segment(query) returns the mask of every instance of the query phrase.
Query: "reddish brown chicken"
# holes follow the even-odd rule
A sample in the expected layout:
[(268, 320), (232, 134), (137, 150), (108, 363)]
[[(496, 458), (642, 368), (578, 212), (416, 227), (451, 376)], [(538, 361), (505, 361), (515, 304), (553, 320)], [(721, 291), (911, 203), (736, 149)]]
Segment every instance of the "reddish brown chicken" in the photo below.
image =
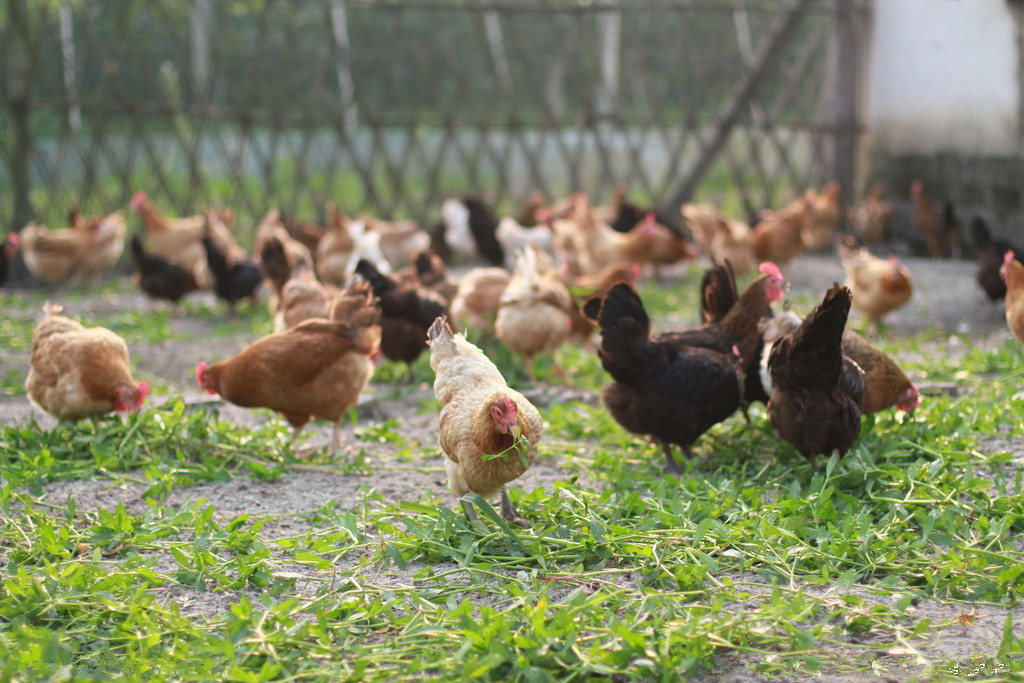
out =
[(344, 310), (341, 319), (310, 319), (292, 328), (260, 339), (229, 360), (209, 364), (202, 362), (196, 366), (196, 378), (203, 389), (239, 406), (269, 408), (282, 414), (295, 430), (293, 440), (314, 417), (334, 422), (329, 453), (334, 454), (340, 446), (340, 423), (366, 386), (373, 372), (373, 358), (380, 344), (379, 310), (367, 291), (360, 306), (354, 310)]
[(1004, 264), (1002, 270), (1007, 289), (1005, 307), (1005, 315), (1009, 329), (1015, 335), (1017, 339), (1024, 343), (1024, 264), (1015, 259), (1012, 251), (1008, 251), (1004, 257)]
[(911, 186), (911, 197), (915, 207), (911, 222), (913, 228), (923, 236), (932, 257), (937, 258), (948, 254), (959, 260), (961, 253), (961, 239), (960, 228), (952, 204), (947, 202), (940, 208), (935, 206), (929, 196), (925, 193), (922, 181), (916, 179)]
[(845, 454), (859, 435), (861, 424), (861, 404), (864, 391), (863, 376), (860, 368), (843, 354), (842, 339), (851, 304), (850, 289), (835, 284), (825, 295), (823, 302), (810, 313), (796, 330), (779, 338), (774, 344), (769, 355), (768, 373), (775, 390), (767, 405), (768, 416), (779, 437), (791, 444), (814, 464), (816, 455)]

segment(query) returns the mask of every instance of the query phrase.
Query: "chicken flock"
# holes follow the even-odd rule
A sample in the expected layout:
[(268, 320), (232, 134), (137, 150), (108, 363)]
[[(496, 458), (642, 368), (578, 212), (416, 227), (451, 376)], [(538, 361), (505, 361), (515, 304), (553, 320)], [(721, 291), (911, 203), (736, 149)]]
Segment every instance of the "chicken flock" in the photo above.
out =
[[(625, 430), (661, 445), (667, 474), (684, 472), (672, 448), (692, 459), (692, 447), (707, 430), (758, 400), (776, 434), (808, 459), (848, 452), (860, 433), (862, 415), (892, 408), (912, 414), (921, 401), (920, 392), (895, 361), (846, 325), (852, 308), (875, 334), (884, 317), (913, 297), (912, 274), (895, 256), (877, 257), (863, 244), (883, 241), (892, 214), (878, 185), (846, 216), (853, 234), (840, 233), (839, 185), (831, 182), (819, 191), (810, 189), (781, 209), (763, 212), (753, 227), (707, 204), (684, 204), (679, 221), (629, 202), (620, 186), (607, 204), (595, 206), (584, 192), (551, 202), (533, 195), (516, 216), (500, 217), (476, 197), (451, 198), (441, 208), (441, 222), (431, 230), (369, 216), (349, 217), (331, 203), (324, 226), (299, 221), (272, 208), (256, 225), (254, 254), (247, 254), (235, 240), (233, 212), (214, 208), (183, 218), (169, 218), (141, 191), (128, 204), (142, 229), (129, 237), (122, 212), (84, 218), (73, 208), (66, 228), (54, 230), (32, 223), (0, 245), (0, 285), (19, 249), (31, 275), (54, 284), (96, 279), (119, 260), (127, 240), (139, 288), (151, 298), (177, 304), (192, 292), (207, 289), (233, 309), (267, 291), (275, 330), (230, 358), (202, 360), (194, 369), (200, 389), (238, 406), (274, 409), (294, 428), (293, 440), (314, 417), (333, 423), (329, 453), (341, 447), (341, 422), (368, 386), (381, 355), (409, 366), (427, 351), (440, 410), (439, 437), (450, 488), (459, 497), (470, 492), (498, 505), (505, 519), (525, 526), (504, 489), (533, 463), (543, 434), (543, 417), (525, 395), (508, 386), (500, 368), (466, 336), (510, 349), (536, 383), (535, 358), (552, 359), (563, 344), (577, 342), (596, 353), (609, 380), (601, 395), (607, 411)], [(104, 328), (89, 328), (61, 315), (61, 305), (48, 303), (34, 333), (26, 389), (32, 404), (63, 421), (140, 409), (150, 392), (147, 383), (133, 379), (125, 340)], [(703, 255), (711, 261), (700, 283), (702, 326), (656, 333), (635, 285), (646, 272), (661, 281), (663, 268)], [(977, 283), (992, 301), (1005, 298), (1007, 327), (1024, 343), (1024, 251), (992, 237), (980, 217), (968, 227), (978, 254)], [(785, 297), (784, 267), (801, 252), (834, 249), (848, 277), (822, 293), (821, 303), (805, 315), (777, 306)], [(960, 257), (960, 228), (951, 205), (934, 206), (917, 180), (910, 190), (915, 209), (913, 221), (933, 255)], [(760, 274), (740, 292), (736, 279), (754, 268)], [(457, 278), (446, 265), (458, 259), (465, 265)]]

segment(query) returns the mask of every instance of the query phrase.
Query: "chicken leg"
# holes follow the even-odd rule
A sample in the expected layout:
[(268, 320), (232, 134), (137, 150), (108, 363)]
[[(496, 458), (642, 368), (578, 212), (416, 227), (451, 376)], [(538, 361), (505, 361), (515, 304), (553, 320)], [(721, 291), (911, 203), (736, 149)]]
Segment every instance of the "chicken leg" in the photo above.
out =
[(514, 523), (523, 528), (530, 528), (529, 523), (523, 518), (519, 516), (508, 494), (506, 489), (502, 486), (501, 495), (501, 502), (500, 506), (502, 517), (507, 521)]

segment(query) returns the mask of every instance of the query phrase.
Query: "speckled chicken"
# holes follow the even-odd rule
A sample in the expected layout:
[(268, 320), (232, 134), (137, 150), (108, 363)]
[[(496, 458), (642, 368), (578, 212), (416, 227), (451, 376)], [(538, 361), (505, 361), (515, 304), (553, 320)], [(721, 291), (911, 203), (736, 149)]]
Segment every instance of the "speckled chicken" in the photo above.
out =
[(537, 445), (543, 434), (543, 422), (537, 409), (519, 392), (509, 387), (498, 369), (479, 348), (466, 341), (461, 334), (454, 334), (444, 318), (438, 318), (429, 330), (430, 364), (435, 373), (434, 393), (441, 406), (439, 443), (443, 452), (449, 487), (458, 496), (475, 493), (492, 503), (500, 499), (501, 513), (505, 519), (527, 527), (527, 522), (518, 516), (505, 488), (507, 484), (523, 474), (537, 456)]

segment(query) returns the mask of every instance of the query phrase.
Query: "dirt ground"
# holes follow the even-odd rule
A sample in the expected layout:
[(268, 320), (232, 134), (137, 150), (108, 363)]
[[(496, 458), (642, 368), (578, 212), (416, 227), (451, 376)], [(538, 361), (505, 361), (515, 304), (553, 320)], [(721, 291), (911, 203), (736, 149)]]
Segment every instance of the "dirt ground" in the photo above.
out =
[[(309, 511), (333, 501), (341, 508), (356, 506), (371, 486), (388, 503), (429, 495), (453, 506), (456, 499), (448, 492), (437, 447), (437, 415), (421, 406), (433, 399), (427, 377), (419, 381), (396, 392), (392, 387), (373, 385), (357, 406), (360, 426), (396, 417), (399, 433), (431, 456), (427, 462), (398, 462), (388, 457), (387, 446), (355, 441), (350, 424), (344, 428), (345, 457), (365, 447), (370, 476), (328, 474), (321, 472), (291, 472), (273, 481), (238, 478), (222, 483), (201, 484), (187, 489), (176, 488), (167, 505), (204, 499), (226, 519), (245, 513), (270, 516)], [(899, 336), (935, 329), (934, 345), (953, 339), (952, 352), (974, 345), (1001, 344), (1008, 336), (1002, 306), (988, 303), (973, 281), (974, 263), (906, 258), (916, 284), (912, 304), (888, 316), (888, 335)], [(974, 616), (973, 625), (959, 624), (943, 629), (927, 647), (898, 649), (883, 656), (868, 648), (873, 636), (869, 635), (840, 654), (861, 668), (875, 661), (877, 674), (829, 672), (822, 681), (910, 680), (922, 673), (925, 662), (963, 662), (963, 677), (982, 669), (998, 648), (1006, 611), (998, 607), (920, 601), (916, 615), (940, 624), (966, 613)], [(192, 372), (197, 360), (227, 358), (253, 340), (246, 335), (216, 338), (210, 334), (211, 321), (178, 317), (171, 322), (177, 336), (172, 343), (133, 346), (132, 355), (142, 378), (156, 377), (172, 384), (188, 403), (210, 405), (209, 398), (198, 394)], [(111, 508), (122, 501), (132, 513), (143, 509), (140, 493), (147, 487), (101, 480), (61, 480), (47, 486), (45, 496), (60, 505), (72, 494), (79, 510)], [(801, 256), (785, 269), (793, 293), (820, 293), (845, 276), (837, 260), (829, 256)], [(178, 601), (183, 612), (214, 616), (238, 599), (237, 593), (172, 589), (164, 599)], [(762, 657), (727, 652), (717, 658), (715, 673), (708, 673), (700, 680), (722, 682), (768, 680), (749, 667)], [(131, 293), (66, 307), (66, 314), (87, 321), (93, 313), (150, 305), (141, 294)], [(549, 485), (569, 474), (580, 477), (579, 486), (596, 486), (577, 470), (566, 472), (561, 463), (550, 458), (536, 464), (519, 485), (527, 489)], [(46, 429), (56, 422), (33, 408), (23, 396), (0, 397), (0, 424), (18, 424), (32, 416)], [(529, 394), (543, 412), (545, 405), (571, 397), (597, 403), (597, 397), (566, 386), (545, 386)], [(247, 410), (217, 403), (224, 419), (250, 424), (274, 418), (269, 412)], [(278, 516), (263, 529), (265, 539), (300, 534), (300, 519)], [(28, 351), (7, 353), (0, 361), (0, 374), (28, 369)], [(315, 422), (304, 445), (316, 448), (326, 443), (331, 425)], [(415, 566), (402, 573), (392, 568), (373, 578), (377, 583), (402, 583)], [(1024, 439), (1011, 437), (987, 447), (1024, 454)], [(860, 594), (872, 605), (892, 599), (861, 590)], [(174, 567), (170, 557), (159, 559), (158, 571)], [(1024, 608), (1013, 609), (1015, 623), (1024, 622)], [(696, 287), (691, 278), (669, 286)], [(926, 378), (917, 378), (925, 393), (930, 389)], [(830, 589), (806, 588), (809, 593), (826, 594)], [(150, 400), (157, 404), (168, 397), (156, 395)], [(309, 571), (294, 567), (284, 567), (289, 571)]]

